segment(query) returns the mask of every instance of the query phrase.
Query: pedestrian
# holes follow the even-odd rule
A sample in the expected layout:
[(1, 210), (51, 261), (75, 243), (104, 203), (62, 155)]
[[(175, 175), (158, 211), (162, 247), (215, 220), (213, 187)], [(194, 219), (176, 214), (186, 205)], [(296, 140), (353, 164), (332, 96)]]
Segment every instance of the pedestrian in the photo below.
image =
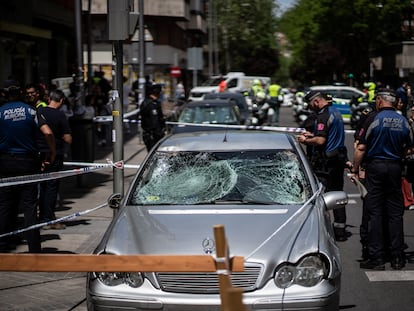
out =
[(44, 100), (44, 90), (39, 84), (31, 83), (30, 83), (25, 86), (26, 99), (27, 103), (28, 103), (37, 109), (40, 107), (45, 107), (48, 105), (47, 104)]
[[(332, 106), (332, 102), (319, 91), (310, 91), (304, 96), (304, 101), (308, 103), (310, 109), (315, 112), (314, 121), (313, 132), (307, 131), (298, 136), (297, 140), (304, 145), (312, 147), (310, 162), (316, 175), (325, 187), (327, 191), (342, 191), (344, 186), (344, 170), (347, 159), (347, 154), (344, 142), (345, 137), (344, 124), (342, 117), (338, 110)], [(333, 227), (336, 241), (347, 241), (346, 222), (346, 212), (345, 207), (333, 210), (334, 220)]]
[(358, 178), (357, 169), (364, 160), (365, 172), (365, 185), (368, 192), (365, 198), (365, 203), (368, 216), (368, 259), (360, 263), (360, 267), (364, 269), (385, 270), (385, 256), (389, 253), (391, 257), (391, 268), (399, 270), (405, 266), (404, 249), (403, 218), (404, 208), (401, 179), (402, 175), (402, 160), (407, 149), (413, 147), (413, 135), (407, 119), (395, 111), (396, 95), (392, 89), (380, 89), (376, 95), (376, 112), (370, 114), (360, 130), (357, 138), (358, 142), (354, 151), (353, 168), (351, 178)]
[[(92, 90), (90, 94), (86, 96), (85, 101), (89, 113), (94, 113), (94, 116), (110, 116), (112, 111), (108, 102), (108, 98), (103, 92), (100, 85), (96, 83), (92, 86)], [(105, 122), (98, 122), (96, 126), (96, 132), (98, 141), (97, 145), (101, 147), (106, 146), (107, 141), (108, 139), (108, 135), (110, 131), (110, 125)]]
[[(406, 175), (404, 174), (402, 177), (402, 191), (405, 209), (409, 210), (413, 210), (414, 208), (414, 199), (412, 191), (412, 186), (410, 182), (408, 180)], [(404, 105), (402, 98), (398, 97), (398, 94), (397, 96), (395, 106), (397, 113), (403, 115)], [(408, 120), (412, 130), (413, 123), (412, 118), (411, 116)]]
[(183, 84), (181, 80), (178, 80), (177, 84), (176, 85), (176, 89), (175, 96), (177, 101), (181, 100), (185, 100), (185, 89)]
[(411, 97), (411, 89), (407, 80), (403, 80), (401, 86), (397, 88), (396, 93), (396, 97), (400, 99), (401, 99), (401, 111), (403, 116), (407, 117), (407, 112), (409, 105), (409, 101)]
[[(49, 103), (47, 107), (39, 107), (38, 112), (46, 121), (47, 125), (51, 128), (55, 138), (56, 154), (54, 161), (46, 166), (43, 171), (45, 173), (56, 172), (62, 170), (66, 148), (64, 148), (72, 143), (71, 129), (67, 118), (64, 112), (60, 110), (61, 107), (65, 99), (65, 94), (60, 90), (59, 89), (51, 91), (49, 98)], [(52, 179), (40, 183), (39, 200), (39, 219), (41, 223), (56, 220), (55, 211), (59, 190), (60, 180), (58, 179)], [(43, 136), (38, 135), (37, 142), (40, 153), (41, 160), (45, 160), (47, 156), (49, 148)], [(64, 229), (65, 225), (62, 223), (56, 223), (43, 226), (43, 229)]]
[(150, 151), (155, 144), (165, 135), (165, 119), (163, 113), (161, 104), (159, 100), (161, 94), (162, 88), (160, 84), (153, 84), (149, 89), (149, 96), (141, 103), (140, 108), (139, 115), (141, 119), (141, 126), (143, 130), (143, 140), (146, 146), (147, 151)]
[[(133, 95), (131, 86), (126, 82), (128, 82), (128, 78), (125, 76), (123, 76), (123, 99), (122, 97), (123, 103), (123, 112), (124, 116), (128, 111), (129, 105), (129, 96), (132, 95)], [(130, 124), (127, 122), (123, 122), (123, 128), (125, 132), (125, 134), (130, 134)]]
[(218, 86), (218, 91), (219, 93), (224, 92), (227, 90), (227, 83), (224, 77), (222, 75), (220, 78), (220, 82)]
[[(21, 88), (16, 85), (7, 88), (6, 93), (7, 101), (0, 106), (0, 178), (38, 174), (43, 166), (54, 162), (55, 154), (55, 145), (53, 133), (43, 117), (36, 111), (34, 107), (24, 102)], [(17, 217), (19, 210), (22, 210), (24, 215), (24, 226), (27, 227), (37, 224), (38, 182), (28, 183), (4, 187), (0, 187), (0, 235), (17, 229)], [(41, 245), (39, 228), (25, 232), (29, 253), (37, 253), (41, 252)], [(40, 159), (36, 143), (36, 135), (40, 128), (46, 140), (49, 150), (42, 164)], [(0, 252), (8, 252), (16, 246), (11, 243), (11, 237), (0, 238)]]

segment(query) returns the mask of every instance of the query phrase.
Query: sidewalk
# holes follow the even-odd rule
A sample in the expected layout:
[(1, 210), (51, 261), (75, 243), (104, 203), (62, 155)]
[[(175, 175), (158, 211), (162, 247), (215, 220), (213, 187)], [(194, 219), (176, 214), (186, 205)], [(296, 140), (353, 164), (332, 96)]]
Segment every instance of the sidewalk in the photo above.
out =
[[(86, 273), (74, 273), (6, 272), (0, 272), (0, 292), (1, 310), (49, 310), (71, 310), (82, 311), (86, 310), (85, 295)], [(91, 254), (97, 245), (113, 217), (113, 211), (106, 206), (89, 214), (86, 214), (65, 222), (66, 228), (62, 230), (41, 230), (42, 248), (44, 253), (79, 254)], [(56, 217), (58, 218), (91, 209), (103, 204), (113, 192), (113, 169), (108, 167), (94, 172), (61, 179), (61, 203), (56, 212)], [(145, 147), (136, 132), (135, 127), (131, 135), (127, 135), (124, 139), (124, 164), (130, 164), (139, 165), (147, 154)], [(95, 154), (95, 163), (106, 163), (106, 159), (113, 160), (112, 151), (112, 146), (96, 147)], [(126, 192), (136, 170), (125, 168), (124, 173), (124, 191)], [(27, 246), (23, 244), (18, 246), (14, 253), (27, 253)]]

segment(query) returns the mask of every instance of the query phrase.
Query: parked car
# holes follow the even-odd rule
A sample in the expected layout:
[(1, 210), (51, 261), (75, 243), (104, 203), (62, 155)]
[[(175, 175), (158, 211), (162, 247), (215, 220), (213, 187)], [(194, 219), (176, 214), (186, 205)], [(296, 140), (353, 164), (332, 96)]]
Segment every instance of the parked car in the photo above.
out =
[[(292, 135), (280, 132), (239, 130), (184, 133), (170, 135), (162, 139), (143, 162), (126, 194), (120, 202), (114, 200), (119, 209), (94, 254), (129, 255), (187, 255), (210, 254), (214, 247), (212, 236), (214, 225), (220, 224), (225, 226), (230, 256), (244, 256), (245, 271), (232, 273), (231, 278), (234, 286), (243, 288), (243, 302), (248, 310), (338, 310), (340, 293), (341, 261), (339, 250), (334, 238), (329, 210), (347, 204), (346, 192), (325, 192), (312, 171), (303, 150)], [(108, 310), (216, 310), (220, 310), (220, 297), (217, 273), (171, 273), (165, 272), (141, 273), (97, 272), (87, 274), (87, 305), (89, 311)]]
[(349, 86), (337, 85), (319, 85), (310, 87), (310, 90), (318, 90), (324, 93), (330, 94), (333, 98), (333, 106), (337, 108), (340, 113), (341, 113), (345, 123), (350, 123), (351, 115), (351, 111), (350, 102), (360, 97), (366, 96), (364, 92), (354, 87)]
[[(200, 101), (185, 103), (180, 113), (178, 119), (178, 123), (183, 123), (172, 127), (172, 133), (192, 131), (206, 131), (223, 129), (223, 127), (218, 127), (215, 125), (241, 125), (245, 123), (239, 108), (236, 102), (226, 99), (210, 99)], [(205, 126), (207, 125), (214, 125), (212, 126)]]
[(211, 99), (215, 99), (228, 100), (236, 103), (239, 109), (243, 125), (244, 124), (250, 124), (251, 118), (251, 107), (249, 107), (248, 102), (247, 104), (246, 98), (243, 94), (235, 92), (230, 92), (226, 91), (228, 92), (212, 93), (206, 94), (204, 97), (205, 100)]

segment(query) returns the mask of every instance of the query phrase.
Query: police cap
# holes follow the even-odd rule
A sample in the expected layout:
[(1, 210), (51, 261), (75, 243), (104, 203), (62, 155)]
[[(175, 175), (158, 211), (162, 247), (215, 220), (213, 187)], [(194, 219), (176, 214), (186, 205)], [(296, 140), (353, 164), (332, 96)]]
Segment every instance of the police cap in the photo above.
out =
[(318, 97), (321, 97), (322, 95), (323, 94), (319, 91), (312, 90), (308, 92), (304, 97), (304, 101), (307, 103), (309, 103), (314, 99)]
[(16, 80), (11, 79), (9, 80), (4, 81), (4, 90), (8, 91), (16, 89), (20, 89), (20, 83)]
[(161, 93), (162, 89), (162, 85), (160, 84), (153, 84), (152, 86), (151, 84), (150, 90), (150, 94), (157, 95), (159, 95)]
[(395, 92), (391, 89), (383, 88), (385, 89), (379, 89), (376, 94), (376, 96), (378, 96), (391, 103), (395, 103), (396, 101), (396, 96)]

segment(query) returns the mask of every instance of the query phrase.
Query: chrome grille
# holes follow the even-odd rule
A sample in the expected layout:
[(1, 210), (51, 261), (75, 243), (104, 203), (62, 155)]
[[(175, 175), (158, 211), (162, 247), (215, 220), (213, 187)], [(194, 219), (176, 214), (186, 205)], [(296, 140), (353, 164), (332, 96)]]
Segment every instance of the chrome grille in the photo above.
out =
[[(163, 290), (169, 292), (203, 294), (212, 294), (219, 293), (219, 288), (218, 275), (215, 273), (156, 273), (158, 282)], [(231, 274), (231, 278), (233, 286), (241, 288), (245, 291), (249, 291), (254, 289), (261, 272), (261, 266), (249, 266), (244, 268), (245, 272), (234, 272)]]

